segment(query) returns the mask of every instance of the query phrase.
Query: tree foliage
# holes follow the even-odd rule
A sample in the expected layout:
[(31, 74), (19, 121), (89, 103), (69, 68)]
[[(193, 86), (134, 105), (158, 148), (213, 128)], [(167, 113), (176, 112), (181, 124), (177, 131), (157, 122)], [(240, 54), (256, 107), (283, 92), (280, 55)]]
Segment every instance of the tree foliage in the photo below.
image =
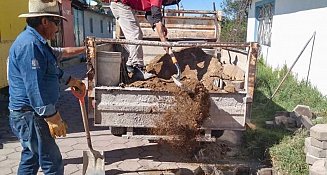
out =
[(252, 1), (250, 0), (223, 0), (222, 5), (222, 9), (224, 14), (224, 18), (222, 23), (221, 40), (221, 41), (226, 42), (245, 42), (246, 40), (247, 23), (248, 11)]

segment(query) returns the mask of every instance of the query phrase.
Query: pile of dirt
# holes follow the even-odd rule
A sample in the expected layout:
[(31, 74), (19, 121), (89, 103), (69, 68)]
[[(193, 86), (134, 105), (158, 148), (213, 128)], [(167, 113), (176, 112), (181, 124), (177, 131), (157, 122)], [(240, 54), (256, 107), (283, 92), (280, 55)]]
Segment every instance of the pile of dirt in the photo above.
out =
[[(186, 86), (187, 86), (196, 82), (200, 82), (210, 91), (219, 91), (218, 87), (213, 85), (213, 81), (218, 77), (222, 77), (222, 65), (217, 58), (209, 56), (205, 53), (199, 48), (187, 48), (174, 53), (176, 57), (181, 70), (181, 82)], [(136, 81), (126, 86), (133, 87), (149, 88), (156, 91), (163, 91), (174, 92), (178, 91), (178, 89), (172, 80), (171, 76), (177, 73), (176, 66), (172, 63), (171, 58), (168, 54), (164, 55), (158, 56), (151, 61), (147, 67), (147, 72), (153, 73), (158, 76), (154, 78), (146, 81)]]

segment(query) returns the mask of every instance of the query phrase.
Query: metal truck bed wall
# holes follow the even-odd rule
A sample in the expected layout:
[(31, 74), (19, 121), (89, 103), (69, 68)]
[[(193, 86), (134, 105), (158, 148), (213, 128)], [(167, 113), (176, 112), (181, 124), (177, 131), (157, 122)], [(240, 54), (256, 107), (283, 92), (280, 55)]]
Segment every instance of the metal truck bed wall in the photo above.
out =
[[(101, 87), (95, 87), (95, 94), (96, 107), (95, 114), (95, 123), (103, 126), (126, 127), (147, 127), (145, 128), (155, 127), (155, 122), (164, 115), (165, 111), (172, 107), (174, 96), (167, 92), (156, 92), (148, 89), (136, 88)], [(246, 97), (246, 93), (236, 93), (232, 94), (226, 93), (211, 93), (210, 96), (211, 105), (210, 110), (210, 117), (205, 120), (201, 129), (220, 130), (243, 130), (244, 128), (247, 109)]]

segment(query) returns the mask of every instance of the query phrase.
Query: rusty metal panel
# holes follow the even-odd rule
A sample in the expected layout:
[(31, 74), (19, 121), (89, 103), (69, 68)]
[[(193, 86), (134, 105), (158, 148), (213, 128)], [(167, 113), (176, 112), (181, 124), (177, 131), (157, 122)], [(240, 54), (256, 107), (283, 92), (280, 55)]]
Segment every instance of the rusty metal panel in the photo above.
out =
[[(205, 17), (185, 16), (165, 16), (163, 20), (168, 30), (168, 39), (189, 39), (218, 40), (219, 36), (219, 31), (220, 27), (218, 23), (218, 19), (214, 16), (210, 17)], [(140, 24), (143, 34), (143, 38), (147, 39), (148, 38), (158, 38), (157, 33), (153, 31), (152, 27), (144, 17), (143, 15), (137, 15), (137, 18)], [(118, 33), (121, 34), (123, 33)]]
[[(216, 32), (213, 30), (201, 30), (183, 29), (172, 29), (171, 31), (170, 29), (167, 35), (167, 38), (172, 39), (186, 40), (191, 38), (194, 39), (198, 39), (207, 40), (215, 38)], [(157, 33), (156, 33), (151, 29), (142, 29), (144, 39), (145, 38), (158, 38)]]

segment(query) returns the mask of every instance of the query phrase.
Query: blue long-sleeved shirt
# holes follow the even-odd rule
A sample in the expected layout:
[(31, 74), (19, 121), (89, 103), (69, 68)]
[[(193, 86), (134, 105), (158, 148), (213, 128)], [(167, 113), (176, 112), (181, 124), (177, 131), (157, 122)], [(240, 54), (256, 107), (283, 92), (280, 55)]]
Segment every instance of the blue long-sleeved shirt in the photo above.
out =
[(20, 34), (12, 45), (9, 52), (8, 72), (10, 100), (9, 105), (9, 110), (19, 110), (25, 107), (32, 107), (39, 116), (48, 116), (53, 114), (56, 112), (55, 105), (59, 97), (59, 83), (67, 82), (69, 76), (67, 75), (58, 67), (56, 58), (46, 41), (34, 28), (27, 26), (26, 30)]

